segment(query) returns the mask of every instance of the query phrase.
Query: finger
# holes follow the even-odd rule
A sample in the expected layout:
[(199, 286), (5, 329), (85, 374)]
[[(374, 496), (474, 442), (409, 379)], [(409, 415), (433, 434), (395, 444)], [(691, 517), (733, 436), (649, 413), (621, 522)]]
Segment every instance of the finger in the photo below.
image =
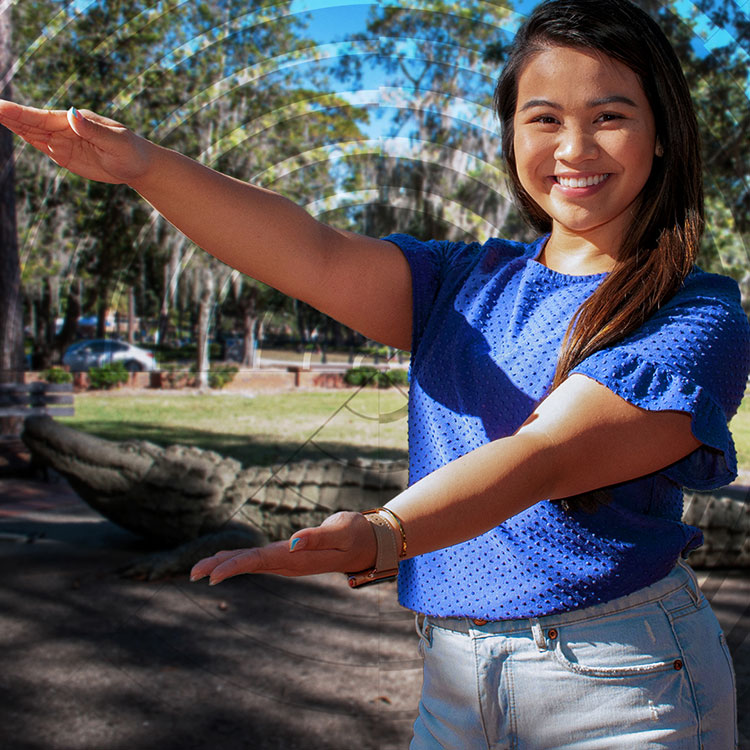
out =
[(116, 150), (117, 146), (121, 145), (121, 135), (128, 129), (115, 121), (100, 116), (88, 110), (79, 111), (75, 108), (70, 108), (66, 114), (68, 124), (75, 134), (99, 148), (107, 152)]
[(210, 557), (201, 560), (192, 567), (190, 574), (190, 581), (196, 581), (208, 575), (220, 564), (226, 560), (247, 551), (243, 549), (237, 549), (235, 550), (223, 550)]
[(18, 132), (16, 128), (27, 131), (31, 129), (51, 133), (67, 129), (68, 124), (65, 110), (46, 110), (25, 106), (6, 100), (0, 100), (0, 122), (13, 131)]
[(285, 543), (278, 542), (265, 547), (243, 550), (238, 554), (225, 559), (215, 566), (210, 573), (209, 584), (215, 585), (228, 578), (243, 574), (262, 572), (275, 572), (283, 570), (283, 559), (289, 557), (289, 553)]

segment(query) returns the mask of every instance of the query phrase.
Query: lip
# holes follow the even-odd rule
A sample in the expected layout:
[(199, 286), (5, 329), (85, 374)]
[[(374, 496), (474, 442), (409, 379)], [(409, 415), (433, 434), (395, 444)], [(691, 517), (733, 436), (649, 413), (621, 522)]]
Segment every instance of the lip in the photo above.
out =
[[(594, 172), (590, 173), (574, 173), (550, 175), (550, 179), (553, 188), (565, 195), (572, 197), (584, 197), (598, 193), (608, 183), (613, 173), (607, 173)], [(601, 181), (595, 184), (580, 187), (560, 184), (559, 178), (579, 179), (587, 179), (593, 177), (601, 177), (605, 176)]]

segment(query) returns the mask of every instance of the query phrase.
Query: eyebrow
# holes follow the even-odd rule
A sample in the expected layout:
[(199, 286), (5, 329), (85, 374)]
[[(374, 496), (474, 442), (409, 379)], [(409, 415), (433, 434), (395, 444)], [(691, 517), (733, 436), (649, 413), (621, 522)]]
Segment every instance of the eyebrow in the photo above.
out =
[[(613, 95), (589, 101), (586, 106), (592, 108), (608, 104), (617, 103), (623, 104), (635, 108), (638, 106), (634, 101), (627, 97), (622, 95)], [(543, 99), (530, 99), (518, 111), (524, 111), (538, 106), (547, 107), (553, 109), (561, 110), (562, 106), (558, 103)]]

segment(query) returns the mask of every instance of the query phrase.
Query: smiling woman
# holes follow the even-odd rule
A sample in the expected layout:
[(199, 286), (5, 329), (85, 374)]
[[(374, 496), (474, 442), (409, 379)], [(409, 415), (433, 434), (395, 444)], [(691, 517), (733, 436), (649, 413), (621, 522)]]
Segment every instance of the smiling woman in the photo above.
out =
[(552, 220), (552, 231), (539, 259), (548, 266), (559, 271), (581, 275), (612, 270), (618, 258), (625, 234), (633, 219), (642, 190), (650, 175), (657, 145), (653, 113), (637, 75), (621, 63), (593, 52), (566, 47), (550, 47), (539, 52), (528, 62), (518, 80), (518, 105), (514, 119), (514, 149), (519, 181), (530, 198)]

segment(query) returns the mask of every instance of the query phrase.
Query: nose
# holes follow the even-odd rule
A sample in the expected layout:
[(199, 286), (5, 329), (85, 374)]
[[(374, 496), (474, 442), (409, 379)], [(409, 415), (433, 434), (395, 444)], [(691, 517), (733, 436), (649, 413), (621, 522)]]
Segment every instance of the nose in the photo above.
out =
[(592, 134), (579, 127), (570, 127), (559, 130), (559, 137), (554, 156), (559, 161), (571, 163), (575, 163), (586, 160), (596, 158), (598, 151), (598, 147)]

